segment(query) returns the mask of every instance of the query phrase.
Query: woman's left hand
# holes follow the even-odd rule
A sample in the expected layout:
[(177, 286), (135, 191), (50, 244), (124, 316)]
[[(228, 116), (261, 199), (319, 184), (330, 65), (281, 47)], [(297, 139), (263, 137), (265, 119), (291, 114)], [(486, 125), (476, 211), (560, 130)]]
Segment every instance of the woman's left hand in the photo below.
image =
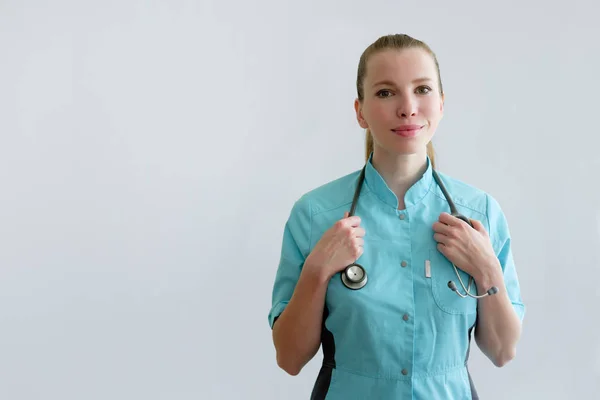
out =
[(462, 220), (444, 212), (440, 215), (439, 220), (434, 223), (432, 227), (434, 231), (434, 240), (438, 242), (437, 249), (458, 268), (477, 279), (499, 264), (498, 260), (493, 249), (488, 233), (479, 221), (471, 219), (472, 227)]

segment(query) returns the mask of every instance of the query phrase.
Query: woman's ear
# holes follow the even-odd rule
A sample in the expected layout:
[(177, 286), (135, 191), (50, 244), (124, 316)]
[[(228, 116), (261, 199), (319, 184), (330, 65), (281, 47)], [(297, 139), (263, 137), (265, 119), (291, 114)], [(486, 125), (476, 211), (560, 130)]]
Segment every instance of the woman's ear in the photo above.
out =
[(368, 129), (368, 125), (362, 113), (362, 105), (359, 99), (355, 99), (354, 106), (357, 120), (361, 128), (366, 129)]

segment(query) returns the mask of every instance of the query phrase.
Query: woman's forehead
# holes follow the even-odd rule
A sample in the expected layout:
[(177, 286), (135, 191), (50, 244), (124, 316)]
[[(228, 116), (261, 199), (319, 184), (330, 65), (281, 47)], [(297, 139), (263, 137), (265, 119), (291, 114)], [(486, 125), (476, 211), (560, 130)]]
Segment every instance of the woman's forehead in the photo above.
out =
[(419, 48), (410, 48), (412, 49), (394, 50), (386, 50), (373, 54), (368, 61), (367, 66), (367, 75), (366, 79), (371, 85), (381, 80), (396, 81), (410, 81), (426, 79), (437, 80), (437, 70), (432, 56), (424, 50)]

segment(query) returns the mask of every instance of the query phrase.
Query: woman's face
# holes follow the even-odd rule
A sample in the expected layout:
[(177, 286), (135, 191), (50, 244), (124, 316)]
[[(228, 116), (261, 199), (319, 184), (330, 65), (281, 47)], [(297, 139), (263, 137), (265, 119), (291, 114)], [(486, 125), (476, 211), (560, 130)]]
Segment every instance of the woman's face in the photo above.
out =
[(438, 73), (432, 56), (419, 47), (400, 50), (386, 50), (372, 55), (367, 64), (367, 74), (363, 82), (364, 98), (362, 102), (356, 100), (355, 108), (360, 126), (365, 129), (369, 128), (373, 137), (375, 147), (383, 148), (387, 152), (399, 155), (405, 155), (425, 152), (427, 144), (433, 136), (443, 113), (443, 97), (439, 91)]

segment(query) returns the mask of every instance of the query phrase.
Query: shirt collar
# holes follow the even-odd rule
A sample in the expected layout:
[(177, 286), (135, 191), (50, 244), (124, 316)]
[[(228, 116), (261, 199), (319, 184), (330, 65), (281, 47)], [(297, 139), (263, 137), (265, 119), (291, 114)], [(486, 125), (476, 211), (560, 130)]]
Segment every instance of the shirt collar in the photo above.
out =
[[(375, 168), (372, 163), (373, 152), (371, 153), (366, 164), (365, 173), (365, 183), (370, 190), (382, 201), (391, 207), (398, 208), (398, 201), (397, 197), (384, 180), (380, 174)], [(420, 179), (413, 185), (409, 189), (405, 195), (404, 202), (407, 209), (419, 204), (424, 198), (429, 191), (433, 182), (433, 178), (431, 161), (428, 155), (427, 160), (427, 169)]]

